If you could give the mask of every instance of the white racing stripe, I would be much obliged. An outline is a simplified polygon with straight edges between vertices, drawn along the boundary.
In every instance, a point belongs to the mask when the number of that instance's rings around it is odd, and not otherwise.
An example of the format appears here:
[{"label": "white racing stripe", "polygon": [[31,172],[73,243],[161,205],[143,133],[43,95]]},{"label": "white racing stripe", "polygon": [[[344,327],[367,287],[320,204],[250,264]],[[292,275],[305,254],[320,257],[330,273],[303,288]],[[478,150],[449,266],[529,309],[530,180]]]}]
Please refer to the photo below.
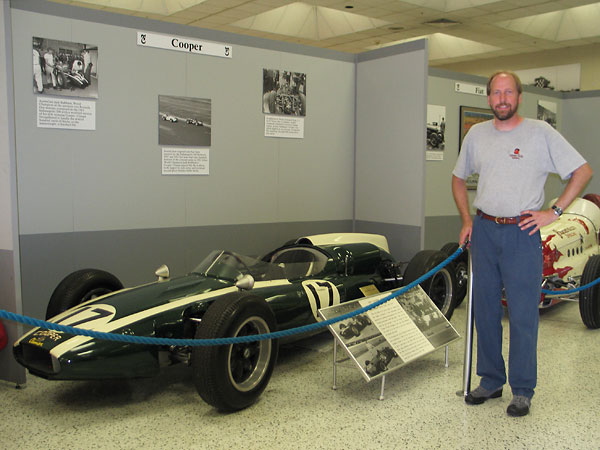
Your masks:
[{"label": "white racing stripe", "polygon": [[[165,312],[170,310],[180,308],[198,302],[229,293],[238,291],[237,287],[233,286],[231,287],[179,299],[156,307],[141,311],[114,321],[93,328],[95,331],[108,333],[136,322]],[[50,353],[53,357],[58,358],[70,350],[95,338],[84,336],[75,336],[50,350]],[[254,289],[258,289],[277,286],[283,286],[292,284],[286,279],[259,282],[255,282]],[[67,314],[62,313],[57,319]]]}]

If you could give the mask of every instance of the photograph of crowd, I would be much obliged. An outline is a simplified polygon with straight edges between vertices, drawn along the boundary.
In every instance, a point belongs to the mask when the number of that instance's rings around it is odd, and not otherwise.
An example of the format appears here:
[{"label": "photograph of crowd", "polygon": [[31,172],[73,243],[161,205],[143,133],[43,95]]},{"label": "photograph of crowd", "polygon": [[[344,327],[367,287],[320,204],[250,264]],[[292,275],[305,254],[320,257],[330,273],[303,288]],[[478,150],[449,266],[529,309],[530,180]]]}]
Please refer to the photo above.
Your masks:
[{"label": "photograph of crowd", "polygon": [[296,116],[306,116],[306,74],[297,72],[284,71],[268,69],[263,69],[263,113]]},{"label": "photograph of crowd", "polygon": [[94,45],[49,39],[40,37],[32,37],[33,61],[33,93],[38,94],[74,97],[98,98],[98,47]]}]

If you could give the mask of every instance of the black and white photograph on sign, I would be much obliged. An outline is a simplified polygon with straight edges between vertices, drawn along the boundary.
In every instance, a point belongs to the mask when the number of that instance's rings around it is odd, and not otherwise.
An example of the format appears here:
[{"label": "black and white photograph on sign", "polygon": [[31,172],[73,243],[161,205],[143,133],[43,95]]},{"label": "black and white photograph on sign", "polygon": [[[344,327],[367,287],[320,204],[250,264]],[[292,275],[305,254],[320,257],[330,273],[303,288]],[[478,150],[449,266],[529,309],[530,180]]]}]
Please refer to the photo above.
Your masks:
[{"label": "black and white photograph on sign", "polygon": [[419,286],[396,298],[398,302],[421,332],[435,348],[445,345],[449,342],[459,337],[456,331],[450,323],[427,295]]},{"label": "black and white photograph on sign", "polygon": [[385,339],[383,336],[380,335],[359,345],[351,347],[350,350],[356,361],[369,379],[371,379],[384,374],[392,369],[401,365],[404,363],[395,351]]},{"label": "black and white photograph on sign", "polygon": [[98,98],[98,49],[96,45],[57,40],[40,37],[32,37],[33,59],[33,92],[37,94],[73,97]]},{"label": "black and white photograph on sign", "polygon": [[433,105],[427,105],[427,150],[435,150],[440,151],[445,149],[445,144],[446,110],[445,106]]},{"label": "black and white photograph on sign", "polygon": [[262,106],[264,114],[274,114],[294,116],[306,116],[306,74],[304,73],[269,69],[263,69],[263,99]]},{"label": "black and white photograph on sign", "polygon": [[542,100],[538,100],[537,115],[537,120],[542,120],[546,122],[556,129],[557,104],[553,102],[544,101]]},{"label": "black and white photograph on sign", "polygon": [[[354,345],[372,338],[380,334],[379,330],[377,329],[368,316],[368,312],[363,314],[356,315],[348,319],[335,324],[338,328],[338,334],[341,340],[348,346]],[[358,302],[353,302],[348,306],[352,305],[352,310],[358,310],[361,306]]]},{"label": "black and white photograph on sign", "polygon": [[211,99],[204,99],[196,98],[159,95],[158,116],[158,125],[159,145],[193,146],[202,147],[209,147],[211,144]]}]

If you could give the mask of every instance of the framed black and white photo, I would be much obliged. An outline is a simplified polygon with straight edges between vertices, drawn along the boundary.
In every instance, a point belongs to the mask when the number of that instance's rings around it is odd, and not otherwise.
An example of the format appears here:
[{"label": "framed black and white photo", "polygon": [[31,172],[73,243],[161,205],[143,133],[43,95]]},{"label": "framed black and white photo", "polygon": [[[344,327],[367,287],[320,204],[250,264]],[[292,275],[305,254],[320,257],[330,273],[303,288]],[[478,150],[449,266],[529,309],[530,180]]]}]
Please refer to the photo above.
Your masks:
[{"label": "framed black and white photo", "polygon": [[304,73],[281,70],[263,69],[263,96],[262,109],[264,114],[275,114],[291,116],[306,116],[306,74]]},{"label": "framed black and white photo", "polygon": [[32,37],[33,61],[33,90],[35,94],[91,98],[98,98],[98,47],[92,44],[80,43],[50,39],[41,37]]},{"label": "framed black and white photo", "polygon": [[158,116],[158,127],[159,145],[197,147],[209,147],[211,144],[211,131],[212,127],[211,112],[211,99],[207,99],[159,95]]}]

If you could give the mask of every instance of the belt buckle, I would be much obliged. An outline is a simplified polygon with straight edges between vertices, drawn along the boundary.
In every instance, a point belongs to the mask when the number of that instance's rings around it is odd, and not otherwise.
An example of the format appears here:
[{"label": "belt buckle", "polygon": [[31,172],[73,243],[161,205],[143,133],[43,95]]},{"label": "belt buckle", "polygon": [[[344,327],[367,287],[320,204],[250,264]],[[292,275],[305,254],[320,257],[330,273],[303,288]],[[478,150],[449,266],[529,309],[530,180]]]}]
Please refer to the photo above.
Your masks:
[{"label": "belt buckle", "polygon": [[504,224],[504,218],[499,217],[495,217],[494,220],[495,223],[498,224]]}]

